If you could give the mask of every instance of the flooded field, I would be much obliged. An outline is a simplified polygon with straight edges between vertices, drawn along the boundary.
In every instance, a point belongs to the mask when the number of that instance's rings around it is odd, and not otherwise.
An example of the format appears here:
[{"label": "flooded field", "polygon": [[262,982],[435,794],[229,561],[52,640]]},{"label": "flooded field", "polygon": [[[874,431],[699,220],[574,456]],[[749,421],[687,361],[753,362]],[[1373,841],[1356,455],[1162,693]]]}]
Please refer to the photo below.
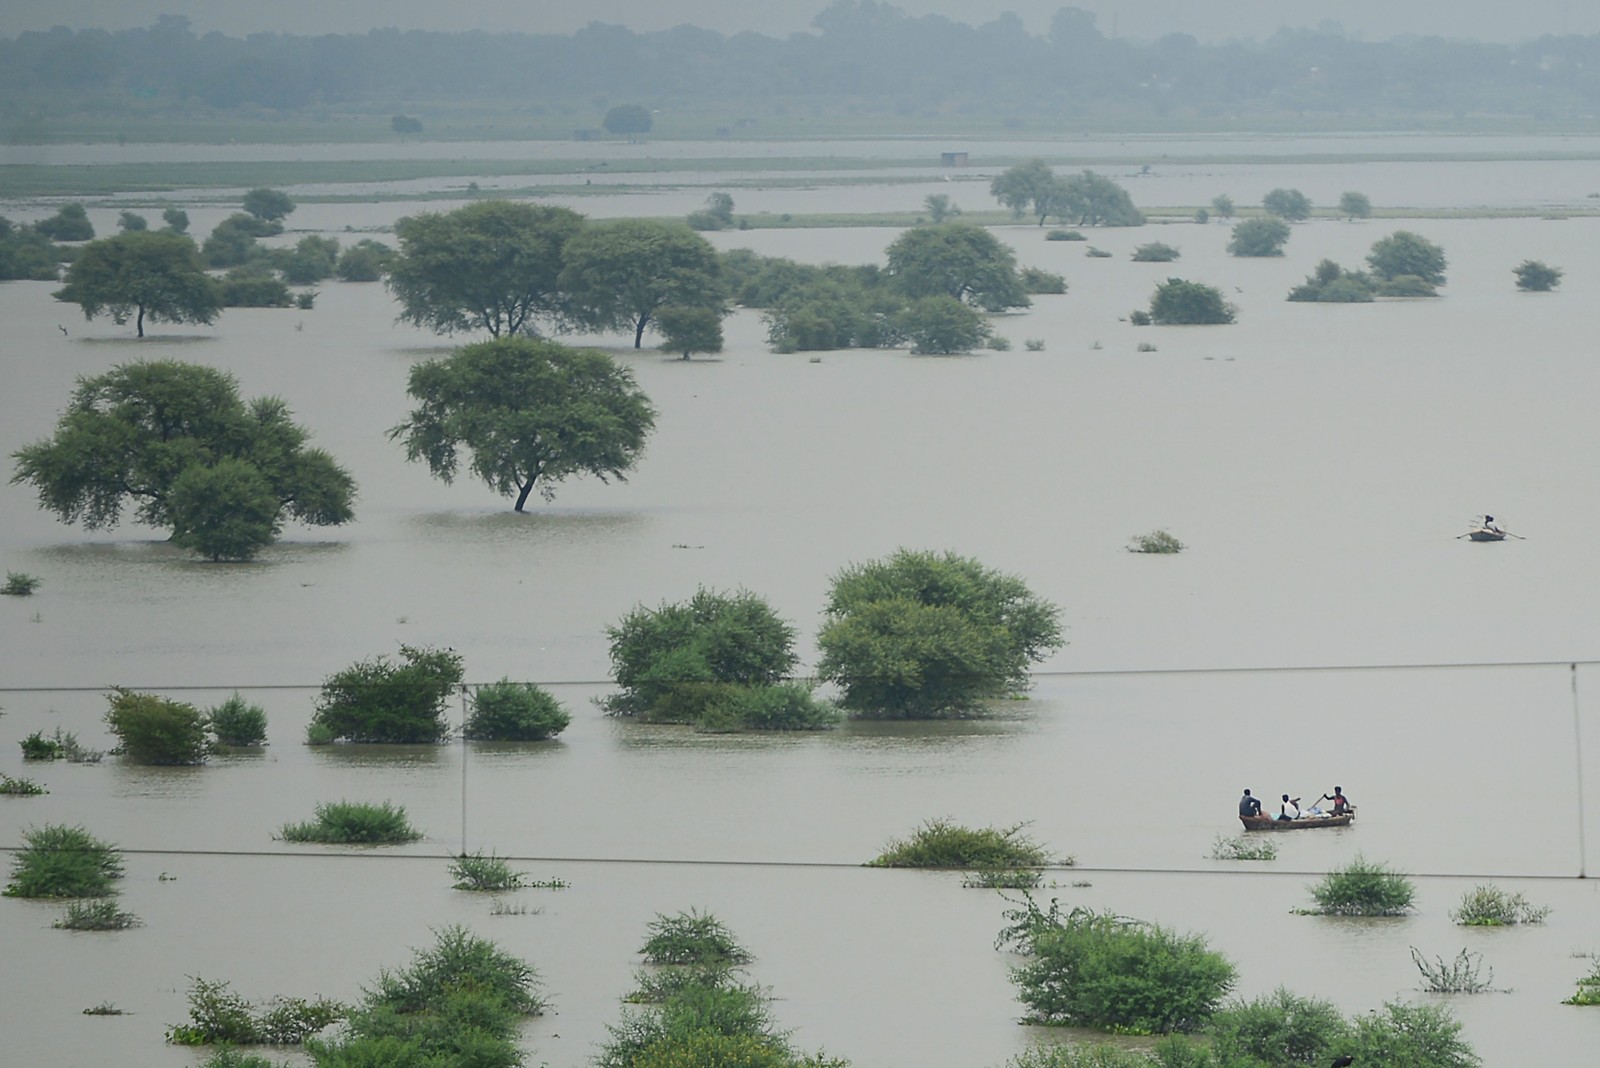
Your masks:
[{"label": "flooded field", "polygon": [[[711,908],[753,949],[780,1026],[865,1068],[996,1067],[1032,1039],[994,943],[1005,902],[952,876],[860,869],[889,840],[936,816],[974,825],[1017,823],[1076,864],[1047,895],[1203,933],[1238,965],[1244,997],[1286,986],[1356,1013],[1423,994],[1409,953],[1481,952],[1505,992],[1447,999],[1487,1065],[1587,1065],[1600,1038],[1600,1013],[1560,1005],[1600,945],[1594,836],[1600,825],[1600,665],[1600,638],[1592,532],[1600,526],[1600,368],[1591,352],[1600,305],[1600,219],[1422,220],[1300,223],[1281,260],[1227,257],[1228,226],[1189,224],[1089,233],[1106,260],[1022,224],[996,230],[1025,264],[1063,273],[1071,290],[996,321],[1012,350],[933,360],[887,350],[774,355],[755,312],[736,312],[721,356],[682,363],[611,336],[570,339],[606,348],[631,368],[661,414],[642,465],[624,486],[574,480],[521,516],[477,483],[436,483],[384,435],[406,415],[406,369],[452,343],[400,325],[381,285],[325,284],[313,310],[228,310],[212,328],[158,326],[148,339],[53,301],[44,282],[0,285],[3,452],[48,435],[75,379],[137,357],[190,359],[234,372],[245,395],[279,394],[360,484],[356,524],[295,530],[253,565],[202,564],[134,525],[95,535],[56,524],[23,486],[0,484],[0,567],[43,579],[33,598],[0,598],[0,772],[37,778],[49,795],[0,799],[0,845],[43,823],[78,823],[129,852],[123,902],[146,926],[106,936],[52,931],[57,905],[0,900],[0,1022],[9,1064],[175,1068],[200,1059],[160,1038],[185,1016],[190,977],[230,981],[241,994],[349,997],[448,923],[464,923],[538,966],[556,1008],[524,1031],[529,1064],[577,1068],[604,1042],[653,914]],[[711,736],[606,719],[592,702],[610,691],[605,627],[635,605],[687,598],[699,586],[757,591],[797,627],[806,667],[831,575],[900,546],[955,550],[1017,575],[1062,608],[1069,644],[1042,667],[1031,696],[979,721],[851,725],[798,737]],[[575,716],[556,743],[395,748],[302,745],[317,685],[330,672],[403,643],[455,647],[475,684],[506,676],[546,683]],[[16,741],[59,726],[105,749],[104,691],[119,684],[215,703],[237,688],[269,711],[269,748],[191,769],[22,764]],[[1402,227],[1440,243],[1451,261],[1442,298],[1350,306],[1291,305],[1282,299],[1324,256],[1356,268],[1374,240]],[[1285,837],[1277,861],[1253,864],[1207,860],[1241,787],[1314,796],[1340,782],[1362,811],[1351,830]],[[1439,205],[1575,204],[1600,187],[1599,164],[1528,159],[1509,183],[1493,163],[1459,162],[1407,179]],[[1293,915],[1311,881],[1359,852],[1416,875],[1415,915],[1376,923]],[[339,798],[401,803],[427,837],[410,846],[355,853],[277,842],[276,830]],[[1295,165],[1191,169],[1177,198],[1254,200],[1269,187],[1298,185],[1323,204],[1347,187],[1402,204],[1388,178]],[[735,191],[740,211],[903,210],[935,189],[989,208],[986,184]],[[866,229],[715,233],[715,244],[814,262],[879,262],[895,231]],[[571,888],[518,892],[525,914],[492,916],[488,900],[451,890],[445,856],[489,848]],[[1136,329],[1124,320],[1169,275],[1219,285],[1240,311],[1233,327]],[[1468,887],[1489,879],[1555,911],[1537,928],[1483,931],[1452,926],[1447,914]],[[290,224],[335,235],[419,210],[415,203],[305,204]],[[705,187],[571,200],[593,216],[684,213],[704,200]],[[1557,293],[1517,293],[1510,268],[1530,258],[1567,270]],[[1162,526],[1190,546],[1172,558],[1126,553],[1128,538]],[[1479,546],[1456,538],[1484,510],[1527,539]],[[1130,263],[1132,247],[1158,239],[1181,247],[1176,264]],[[115,208],[93,204],[99,232],[113,231]],[[1128,178],[1138,203],[1173,201]],[[132,1015],[81,1016],[102,1001]]]}]

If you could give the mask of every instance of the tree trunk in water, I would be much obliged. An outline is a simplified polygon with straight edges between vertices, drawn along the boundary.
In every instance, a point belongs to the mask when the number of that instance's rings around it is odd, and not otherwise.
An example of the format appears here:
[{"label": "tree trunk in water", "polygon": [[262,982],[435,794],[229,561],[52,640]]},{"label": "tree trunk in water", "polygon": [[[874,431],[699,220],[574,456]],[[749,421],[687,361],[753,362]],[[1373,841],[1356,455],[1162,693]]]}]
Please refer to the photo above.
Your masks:
[{"label": "tree trunk in water", "polygon": [[530,480],[522,485],[515,506],[515,510],[519,512],[523,512],[525,503],[530,494],[534,484],[534,480]]},{"label": "tree trunk in water", "polygon": [[139,305],[136,323],[137,335],[140,338],[144,337],[143,322],[145,311],[142,305]]},{"label": "tree trunk in water", "polygon": [[637,322],[636,326],[634,347],[639,350],[642,346],[642,335],[648,319],[642,316]]}]

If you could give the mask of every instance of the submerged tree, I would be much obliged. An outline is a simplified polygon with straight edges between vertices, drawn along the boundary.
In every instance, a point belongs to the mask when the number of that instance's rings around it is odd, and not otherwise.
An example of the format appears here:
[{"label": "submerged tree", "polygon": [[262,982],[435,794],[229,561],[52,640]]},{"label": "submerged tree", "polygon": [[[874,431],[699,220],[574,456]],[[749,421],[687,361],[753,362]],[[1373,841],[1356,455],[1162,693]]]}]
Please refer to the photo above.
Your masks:
[{"label": "submerged tree", "polygon": [[887,274],[897,289],[912,299],[945,296],[991,312],[1030,305],[1017,273],[1014,253],[986,229],[972,224],[953,222],[908,229],[887,248]]},{"label": "submerged tree", "polygon": [[1390,282],[1406,276],[1420,279],[1430,287],[1444,284],[1447,261],[1441,246],[1413,232],[1401,230],[1381,239],[1373,244],[1367,260],[1375,275]]},{"label": "submerged tree", "polygon": [[578,472],[622,481],[639,459],[656,414],[630,372],[603,353],[524,338],[509,338],[465,346],[445,358],[417,364],[410,374],[408,394],[419,403],[408,420],[390,431],[390,438],[403,441],[408,460],[425,462],[434,475],[449,483],[454,479],[463,447],[471,454],[470,471],[499,494],[516,496],[515,509],[520,512],[536,485],[547,500],[553,497],[555,484]]},{"label": "submerged tree", "polygon": [[568,241],[563,252],[565,264],[560,276],[560,287],[569,298],[574,319],[595,329],[631,329],[635,348],[641,348],[643,335],[661,309],[668,307],[706,309],[721,317],[726,311],[718,254],[706,240],[685,225],[642,220],[619,220],[590,224]]},{"label": "submerged tree", "polygon": [[66,273],[66,285],[53,295],[59,300],[80,305],[87,320],[105,311],[120,325],[133,315],[138,337],[144,337],[144,321],[211,324],[222,306],[218,286],[203,270],[196,247],[188,237],[165,231],[127,230],[115,236],[86,244]]},{"label": "submerged tree", "polygon": [[1151,300],[1149,315],[1152,321],[1159,325],[1213,325],[1234,323],[1235,309],[1225,302],[1220,291],[1214,287],[1181,279],[1171,278],[1159,285]]},{"label": "submerged tree", "polygon": [[1558,286],[1564,273],[1561,269],[1552,267],[1539,261],[1526,260],[1512,270],[1516,277],[1517,288],[1524,291],[1541,292],[1551,291]]}]

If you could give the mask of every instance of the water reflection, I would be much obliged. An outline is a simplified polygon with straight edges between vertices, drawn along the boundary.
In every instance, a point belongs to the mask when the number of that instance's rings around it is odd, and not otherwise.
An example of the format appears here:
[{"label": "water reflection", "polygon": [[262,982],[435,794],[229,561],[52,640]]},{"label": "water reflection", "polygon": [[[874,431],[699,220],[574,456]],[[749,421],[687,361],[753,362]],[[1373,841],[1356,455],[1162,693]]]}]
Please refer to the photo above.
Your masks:
[{"label": "water reflection", "polygon": [[524,764],[535,764],[561,759],[568,747],[559,738],[540,741],[470,741],[465,744],[469,761],[481,767],[513,767]]},{"label": "water reflection", "polygon": [[162,767],[118,763],[113,765],[114,775],[112,782],[111,796],[120,799],[140,799],[182,801],[191,801],[201,796],[209,785],[206,780],[208,770],[203,766]]},{"label": "water reflection", "polygon": [[395,769],[432,768],[444,764],[449,750],[445,745],[415,745],[336,743],[331,745],[311,746],[309,750],[318,764],[328,767]]},{"label": "water reflection", "polygon": [[584,546],[632,535],[648,522],[646,517],[633,513],[612,512],[563,512],[544,509],[519,513],[507,506],[495,510],[475,513],[457,511],[420,513],[409,517],[408,522],[432,539],[482,545],[551,545]]}]

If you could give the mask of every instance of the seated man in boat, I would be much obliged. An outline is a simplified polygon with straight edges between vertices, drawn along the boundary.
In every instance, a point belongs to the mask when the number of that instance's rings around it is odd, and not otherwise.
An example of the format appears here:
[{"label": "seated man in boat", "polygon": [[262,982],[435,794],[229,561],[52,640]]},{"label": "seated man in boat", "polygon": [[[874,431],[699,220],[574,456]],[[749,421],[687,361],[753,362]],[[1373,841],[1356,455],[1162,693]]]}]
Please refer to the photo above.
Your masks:
[{"label": "seated man in boat", "polygon": [[1245,789],[1239,803],[1239,816],[1244,817],[1260,816],[1261,812],[1261,803],[1258,798],[1253,797],[1249,789]]},{"label": "seated man in boat", "polygon": [[1300,818],[1299,798],[1291,799],[1288,794],[1283,794],[1279,814],[1276,818],[1280,820],[1292,820]]},{"label": "seated man in boat", "polygon": [[1352,810],[1347,798],[1342,793],[1342,787],[1336,785],[1333,789],[1331,794],[1325,794],[1318,800],[1328,800],[1333,803],[1332,814],[1336,816],[1348,813]]}]

